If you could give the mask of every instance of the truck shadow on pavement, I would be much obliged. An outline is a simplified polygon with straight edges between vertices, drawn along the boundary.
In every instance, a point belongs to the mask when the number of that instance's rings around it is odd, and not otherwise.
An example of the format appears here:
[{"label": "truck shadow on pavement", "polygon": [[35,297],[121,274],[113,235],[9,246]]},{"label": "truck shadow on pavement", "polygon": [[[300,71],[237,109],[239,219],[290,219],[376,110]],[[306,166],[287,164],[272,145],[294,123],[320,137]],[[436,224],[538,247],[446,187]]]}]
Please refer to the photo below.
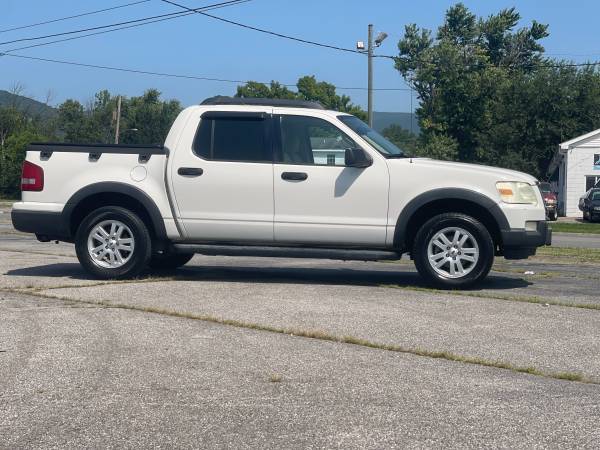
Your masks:
[{"label": "truck shadow on pavement", "polygon": [[[407,270],[409,266],[401,266],[394,270],[377,268],[309,267],[267,267],[237,264],[238,265],[193,265],[174,270],[145,272],[138,277],[140,282],[157,281],[200,281],[222,282],[316,284],[359,286],[399,286],[425,288],[429,287],[421,278],[416,271]],[[77,263],[56,263],[6,271],[7,276],[62,278],[73,280],[94,281]],[[468,290],[475,291],[486,289],[503,290],[527,287],[534,284],[516,275],[496,274],[489,275],[483,282]]]}]

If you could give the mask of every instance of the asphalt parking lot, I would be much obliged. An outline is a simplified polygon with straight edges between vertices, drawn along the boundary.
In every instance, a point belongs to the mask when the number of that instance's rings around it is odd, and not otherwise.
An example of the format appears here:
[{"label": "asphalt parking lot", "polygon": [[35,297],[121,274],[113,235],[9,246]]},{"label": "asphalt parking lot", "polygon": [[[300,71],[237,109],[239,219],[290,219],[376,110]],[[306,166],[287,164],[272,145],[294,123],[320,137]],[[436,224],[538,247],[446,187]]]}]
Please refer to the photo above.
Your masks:
[{"label": "asphalt parking lot", "polygon": [[[437,292],[423,286],[410,261],[376,262],[196,256],[189,265],[178,271],[148,274],[132,282],[101,282],[89,279],[79,266],[70,244],[42,244],[11,229],[6,212],[0,219],[0,448],[124,447],[331,448],[438,447],[497,447],[514,448],[597,447],[600,437],[600,259],[576,252],[554,255],[547,253],[526,261],[510,262],[499,259],[488,281],[476,289],[464,292]],[[583,238],[593,243],[600,241],[600,236]]]}]

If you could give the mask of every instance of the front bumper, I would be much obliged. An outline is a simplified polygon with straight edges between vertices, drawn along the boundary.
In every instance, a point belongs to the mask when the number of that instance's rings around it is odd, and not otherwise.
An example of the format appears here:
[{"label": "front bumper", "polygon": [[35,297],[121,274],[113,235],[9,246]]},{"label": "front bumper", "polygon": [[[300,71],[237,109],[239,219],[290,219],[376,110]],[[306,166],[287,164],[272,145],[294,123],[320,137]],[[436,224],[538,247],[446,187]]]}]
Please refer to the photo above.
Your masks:
[{"label": "front bumper", "polygon": [[552,239],[552,231],[548,226],[547,221],[538,221],[536,231],[531,231],[523,229],[513,229],[501,231],[502,239],[502,243],[501,254],[507,259],[526,259],[527,257],[535,255],[537,247],[551,245]]}]

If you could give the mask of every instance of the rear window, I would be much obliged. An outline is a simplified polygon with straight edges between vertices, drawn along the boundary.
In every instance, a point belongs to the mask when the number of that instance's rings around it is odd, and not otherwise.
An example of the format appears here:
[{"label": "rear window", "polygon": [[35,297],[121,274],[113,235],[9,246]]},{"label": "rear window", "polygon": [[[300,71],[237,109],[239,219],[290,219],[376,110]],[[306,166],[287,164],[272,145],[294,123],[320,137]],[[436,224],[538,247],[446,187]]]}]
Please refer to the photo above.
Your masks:
[{"label": "rear window", "polygon": [[202,118],[193,143],[193,152],[202,159],[225,161],[256,162],[272,162],[271,150],[266,137],[266,121],[258,117],[237,117],[218,117]]}]

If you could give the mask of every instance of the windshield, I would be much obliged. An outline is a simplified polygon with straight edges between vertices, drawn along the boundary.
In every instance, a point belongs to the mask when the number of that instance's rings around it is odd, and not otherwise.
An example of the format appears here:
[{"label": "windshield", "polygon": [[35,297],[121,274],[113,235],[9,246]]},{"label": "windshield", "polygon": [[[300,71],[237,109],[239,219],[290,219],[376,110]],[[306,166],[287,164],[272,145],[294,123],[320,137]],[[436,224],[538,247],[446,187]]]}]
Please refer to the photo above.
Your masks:
[{"label": "windshield", "polygon": [[383,155],[390,158],[407,157],[406,153],[370,127],[355,116],[347,115],[341,115],[337,118],[350,128],[364,139],[378,151]]},{"label": "windshield", "polygon": [[544,183],[540,183],[540,188],[541,192],[545,193],[549,193],[552,192],[552,191],[550,183],[548,183],[542,182]]}]

